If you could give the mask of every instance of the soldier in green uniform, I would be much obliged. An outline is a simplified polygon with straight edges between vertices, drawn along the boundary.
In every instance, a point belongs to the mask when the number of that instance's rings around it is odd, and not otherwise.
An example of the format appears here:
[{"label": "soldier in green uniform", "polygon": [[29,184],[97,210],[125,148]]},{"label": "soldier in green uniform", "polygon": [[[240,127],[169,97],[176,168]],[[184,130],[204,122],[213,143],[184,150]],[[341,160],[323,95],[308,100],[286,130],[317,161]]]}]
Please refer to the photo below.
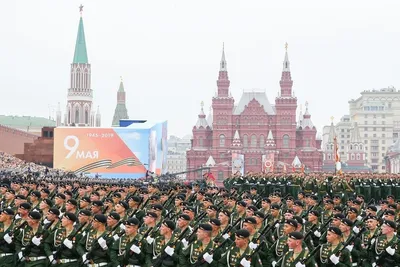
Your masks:
[{"label": "soldier in green uniform", "polygon": [[47,266],[48,260],[44,250],[44,245],[41,241],[42,237],[38,237],[35,235],[42,233],[42,227],[40,223],[41,216],[39,212],[31,211],[27,220],[27,226],[21,230],[19,234],[16,238],[15,243],[16,252],[21,266],[27,267],[31,267],[35,266],[39,267],[43,267]]},{"label": "soldier in green uniform", "polygon": [[111,262],[109,266],[112,267],[131,265],[134,266],[142,266],[145,262],[145,256],[142,252],[142,239],[143,237],[139,234],[137,234],[138,226],[140,222],[137,218],[129,218],[125,223],[125,233],[117,240],[113,243],[110,249],[110,260]]},{"label": "soldier in green uniform", "polygon": [[[352,260],[352,266],[358,266],[360,259],[360,253],[362,249],[361,245],[361,241],[359,238],[355,238],[352,242],[352,243],[347,246],[346,249],[350,251],[351,258]],[[354,234],[352,230],[353,224],[354,224],[350,219],[344,218],[343,218],[339,227],[342,232],[342,238],[344,243],[346,243]]]},{"label": "soldier in green uniform", "polygon": [[252,249],[249,246],[249,237],[250,235],[248,231],[244,229],[239,229],[235,234],[235,236],[234,247],[229,248],[226,252],[222,254],[218,262],[218,267],[237,267],[241,266],[246,267],[261,267],[262,265],[261,261],[257,253],[252,253]]},{"label": "soldier in green uniform", "polygon": [[302,244],[304,237],[302,233],[298,232],[289,233],[288,238],[287,244],[290,250],[284,254],[281,259],[277,262],[276,267],[290,267],[294,266],[299,267],[315,267],[315,262],[313,257],[308,258],[309,251],[307,247],[303,248]]},{"label": "soldier in green uniform", "polygon": [[197,264],[196,266],[202,267],[211,266],[218,266],[217,260],[221,257],[218,249],[218,245],[212,241],[211,236],[212,226],[209,224],[200,224],[196,233],[197,237],[195,241],[187,247],[182,250],[179,254],[179,266],[185,267],[191,264]]},{"label": "soldier in green uniform", "polygon": [[[328,229],[326,238],[328,243],[322,245],[319,251],[315,254],[315,258],[316,262],[319,267],[331,267],[335,266],[340,267],[351,267],[351,259],[350,252],[345,248],[343,248],[341,241],[342,233],[340,229],[332,226]],[[337,256],[336,254],[340,252]]]},{"label": "soldier in green uniform", "polygon": [[12,233],[14,226],[13,220],[14,212],[11,208],[6,208],[1,212],[0,217],[0,267],[13,267],[14,265],[15,244],[13,241],[13,237]]},{"label": "soldier in green uniform", "polygon": [[400,258],[400,242],[399,238],[395,234],[396,226],[395,222],[385,220],[382,226],[382,234],[376,240],[372,250],[372,266],[376,266],[389,267],[399,266]]},{"label": "soldier in green uniform", "polygon": [[366,219],[366,223],[367,229],[362,235],[361,238],[361,245],[362,249],[360,252],[360,257],[361,261],[360,266],[370,267],[372,266],[372,262],[369,256],[372,250],[372,247],[376,240],[376,239],[380,234],[380,230],[378,226],[378,221],[376,216],[372,215],[367,215]]},{"label": "soldier in green uniform", "polygon": [[[76,231],[72,225],[77,221],[77,217],[74,213],[66,212],[62,218],[61,223],[61,228],[58,228],[47,237],[44,244],[45,253],[49,260],[52,265],[58,263],[58,266],[69,267],[76,266],[80,257],[76,250],[76,244],[75,240],[70,240],[67,238]],[[53,253],[56,252],[56,254]]]},{"label": "soldier in green uniform", "polygon": [[87,232],[86,236],[82,237],[79,241],[76,249],[78,253],[82,258],[82,262],[85,264],[89,263],[93,264],[97,264],[97,266],[107,266],[109,259],[109,253],[108,249],[111,245],[112,239],[107,236],[106,226],[107,218],[104,214],[95,214],[92,223],[92,229]]}]

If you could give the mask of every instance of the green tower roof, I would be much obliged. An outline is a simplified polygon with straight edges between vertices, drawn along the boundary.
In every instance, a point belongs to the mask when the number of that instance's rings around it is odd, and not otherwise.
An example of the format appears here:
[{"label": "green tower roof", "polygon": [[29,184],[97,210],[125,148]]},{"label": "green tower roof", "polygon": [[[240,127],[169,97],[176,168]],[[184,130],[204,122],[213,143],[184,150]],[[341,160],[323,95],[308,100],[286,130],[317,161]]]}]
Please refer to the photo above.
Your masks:
[{"label": "green tower roof", "polygon": [[86,45],[84,30],[83,21],[82,17],[81,17],[79,22],[78,33],[76,43],[74,56],[73,61],[73,63],[88,63],[88,59]]},{"label": "green tower roof", "polygon": [[123,81],[121,80],[118,92],[124,92],[124,88]]}]

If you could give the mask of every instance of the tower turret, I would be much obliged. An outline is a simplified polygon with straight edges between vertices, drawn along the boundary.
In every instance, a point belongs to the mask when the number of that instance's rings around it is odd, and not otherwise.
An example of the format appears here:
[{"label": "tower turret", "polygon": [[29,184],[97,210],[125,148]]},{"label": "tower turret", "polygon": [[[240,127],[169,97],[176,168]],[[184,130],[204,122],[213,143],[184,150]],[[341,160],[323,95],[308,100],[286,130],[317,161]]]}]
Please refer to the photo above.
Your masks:
[{"label": "tower turret", "polygon": [[122,119],[129,119],[129,118],[126,106],[126,95],[122,78],[121,76],[121,79],[119,87],[117,94],[117,103],[114,114],[112,124],[112,126],[119,126],[119,121]]}]

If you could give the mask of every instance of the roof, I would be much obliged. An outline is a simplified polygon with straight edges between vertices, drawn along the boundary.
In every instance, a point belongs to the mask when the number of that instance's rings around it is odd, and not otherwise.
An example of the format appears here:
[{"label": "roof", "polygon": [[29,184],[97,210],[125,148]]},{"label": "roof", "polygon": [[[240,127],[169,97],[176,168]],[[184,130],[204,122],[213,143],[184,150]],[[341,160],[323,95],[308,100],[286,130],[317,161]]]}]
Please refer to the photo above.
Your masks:
[{"label": "roof", "polygon": [[123,81],[121,80],[118,92],[124,92],[124,88]]},{"label": "roof", "polygon": [[271,115],[275,114],[275,112],[269,101],[265,92],[255,91],[251,91],[247,92],[243,92],[242,96],[238,104],[235,108],[234,111],[234,115],[239,115],[243,112],[245,108],[249,103],[251,101],[254,99],[262,106],[264,110],[267,114]]},{"label": "roof", "polygon": [[76,42],[75,51],[73,61],[73,63],[88,63],[88,59],[86,45],[84,30],[83,21],[82,17],[81,16],[79,23],[78,32]]},{"label": "roof", "polygon": [[3,125],[10,127],[40,127],[52,127],[56,126],[56,122],[43,117],[22,116],[10,116],[0,115],[0,124]]}]

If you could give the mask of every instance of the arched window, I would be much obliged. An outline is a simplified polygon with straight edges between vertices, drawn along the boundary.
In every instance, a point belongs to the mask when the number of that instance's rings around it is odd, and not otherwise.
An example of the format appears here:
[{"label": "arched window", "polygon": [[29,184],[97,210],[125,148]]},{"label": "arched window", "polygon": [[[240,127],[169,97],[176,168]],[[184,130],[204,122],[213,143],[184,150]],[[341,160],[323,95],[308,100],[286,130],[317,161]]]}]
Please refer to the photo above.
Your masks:
[{"label": "arched window", "polygon": [[85,110],[85,124],[88,124],[89,120],[89,117],[88,110]]},{"label": "arched window", "polygon": [[202,147],[203,147],[203,138],[201,135],[199,138],[199,146]]},{"label": "arched window", "polygon": [[361,144],[360,146],[360,150],[363,150],[363,146]]},{"label": "arched window", "polygon": [[245,135],[243,137],[243,147],[246,148],[248,147],[248,137],[249,136]]},{"label": "arched window", "polygon": [[360,154],[357,154],[356,157],[357,160],[360,160]]},{"label": "arched window", "polygon": [[75,116],[75,124],[78,124],[79,122],[79,107],[76,107]]},{"label": "arched window", "polygon": [[331,160],[331,154],[328,154],[328,160]]},{"label": "arched window", "polygon": [[254,159],[254,165],[257,165],[257,159]]},{"label": "arched window", "polygon": [[265,142],[265,140],[264,135],[260,135],[260,148],[264,148]]},{"label": "arched window", "polygon": [[252,135],[251,138],[251,147],[257,147],[257,139],[256,135]]},{"label": "arched window", "polygon": [[331,149],[330,148],[329,144],[328,146],[327,144],[327,150]]},{"label": "arched window", "polygon": [[283,148],[289,148],[289,141],[290,139],[288,135],[283,135]]},{"label": "arched window", "polygon": [[355,158],[354,154],[351,154],[351,160],[354,160]]},{"label": "arched window", "polygon": [[350,144],[350,150],[354,149],[353,148],[352,144],[351,146]]},{"label": "arched window", "polygon": [[358,150],[358,145],[355,145],[355,150]]},{"label": "arched window", "polygon": [[219,171],[218,174],[218,179],[221,180],[224,178],[223,175],[224,177],[223,172],[224,171]]},{"label": "arched window", "polygon": [[68,121],[68,124],[71,124],[71,112],[72,111],[68,110],[68,119],[67,117]]},{"label": "arched window", "polygon": [[221,147],[225,147],[225,135],[221,134],[219,137],[219,146]]}]

